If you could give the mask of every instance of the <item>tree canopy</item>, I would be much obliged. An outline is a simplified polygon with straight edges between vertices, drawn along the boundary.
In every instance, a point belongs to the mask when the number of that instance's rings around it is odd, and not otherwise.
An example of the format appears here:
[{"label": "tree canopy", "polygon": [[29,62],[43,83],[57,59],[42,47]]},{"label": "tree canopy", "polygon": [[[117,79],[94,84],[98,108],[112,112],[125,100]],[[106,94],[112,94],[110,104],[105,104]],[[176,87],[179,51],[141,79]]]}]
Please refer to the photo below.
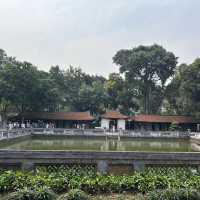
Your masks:
[{"label": "tree canopy", "polygon": [[86,74],[82,69],[71,66],[64,69],[59,66],[52,66],[48,72],[40,70],[34,65],[28,62],[19,61],[15,58],[7,55],[5,51],[0,48],[0,114],[4,122],[10,114],[31,111],[89,111],[94,115],[98,115],[109,109],[118,110],[127,115],[133,114],[138,112],[155,114],[164,112],[170,114],[186,114],[200,116],[200,59],[196,59],[192,64],[185,64],[177,65],[177,58],[173,53],[168,51],[161,46],[155,44],[150,46],[140,46],[130,49],[123,49],[118,51],[113,58],[113,62],[119,66],[119,72],[111,73],[108,78],[102,76]]},{"label": "tree canopy", "polygon": [[191,114],[195,116],[200,117],[200,59],[198,58],[192,64],[186,65],[188,64],[183,64],[179,66],[175,75],[170,84],[167,86],[166,97],[170,106],[168,112],[171,112],[177,114],[182,114],[191,115]]},{"label": "tree canopy", "polygon": [[[141,102],[141,111],[145,113],[152,113],[151,106],[153,102],[151,100],[155,98],[150,95],[162,89],[163,89],[168,78],[172,76],[176,67],[177,61],[177,57],[171,52],[166,51],[163,47],[155,44],[151,46],[139,46],[135,48],[126,50],[119,50],[113,58],[114,63],[120,66],[120,72],[125,74],[125,78],[132,84],[132,87],[137,87]],[[159,108],[159,106],[156,107]]]}]

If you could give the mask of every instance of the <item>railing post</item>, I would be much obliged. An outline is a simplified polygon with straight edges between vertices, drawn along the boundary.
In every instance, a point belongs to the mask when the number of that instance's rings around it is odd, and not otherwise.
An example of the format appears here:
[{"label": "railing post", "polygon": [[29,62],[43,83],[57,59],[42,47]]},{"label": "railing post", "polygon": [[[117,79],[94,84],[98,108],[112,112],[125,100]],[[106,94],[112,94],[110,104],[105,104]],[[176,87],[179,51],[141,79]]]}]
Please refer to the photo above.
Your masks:
[{"label": "railing post", "polygon": [[198,165],[197,168],[196,168],[198,173],[200,173],[200,165]]},{"label": "railing post", "polygon": [[133,163],[134,169],[134,171],[140,172],[144,172],[145,168],[145,165],[143,161],[134,161]]},{"label": "railing post", "polygon": [[34,163],[33,162],[25,161],[27,162],[23,162],[21,168],[23,171],[30,171],[34,169]]},{"label": "railing post", "polygon": [[108,161],[104,160],[99,160],[97,163],[97,171],[101,174],[107,174],[108,172]]}]

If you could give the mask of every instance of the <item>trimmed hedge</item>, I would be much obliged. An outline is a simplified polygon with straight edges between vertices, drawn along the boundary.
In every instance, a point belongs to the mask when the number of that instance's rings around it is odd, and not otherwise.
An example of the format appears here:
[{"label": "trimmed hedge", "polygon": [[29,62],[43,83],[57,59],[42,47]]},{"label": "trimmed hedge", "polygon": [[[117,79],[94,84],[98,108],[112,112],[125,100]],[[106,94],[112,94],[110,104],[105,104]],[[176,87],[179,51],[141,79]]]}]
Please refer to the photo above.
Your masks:
[{"label": "trimmed hedge", "polygon": [[193,189],[200,190],[200,175],[187,171],[172,170],[165,174],[157,172],[152,172],[136,173],[132,175],[101,175],[97,173],[94,169],[82,168],[58,168],[54,170],[46,168],[37,170],[34,172],[27,173],[20,171],[0,171],[0,193],[6,193],[13,192],[27,188],[34,190],[41,188],[46,187],[59,194],[67,192],[72,189],[80,189],[90,194],[103,193],[112,193],[114,192],[119,193],[123,192],[140,193],[147,193],[150,191],[170,189],[170,188],[179,189]]}]

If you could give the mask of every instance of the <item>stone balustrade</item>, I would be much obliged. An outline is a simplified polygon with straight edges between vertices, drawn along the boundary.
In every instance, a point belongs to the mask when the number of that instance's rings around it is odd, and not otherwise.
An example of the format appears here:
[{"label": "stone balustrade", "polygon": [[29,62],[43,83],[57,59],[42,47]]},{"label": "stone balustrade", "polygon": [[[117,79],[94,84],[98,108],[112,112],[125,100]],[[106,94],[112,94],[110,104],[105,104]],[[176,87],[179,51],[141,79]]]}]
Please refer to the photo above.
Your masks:
[{"label": "stone balustrade", "polygon": [[[65,151],[44,151],[4,150],[0,150],[0,166],[16,166],[20,167],[25,170],[33,169],[35,166],[46,165],[54,165],[61,164],[59,165],[78,164],[95,165],[100,173],[107,173],[112,172],[117,169],[120,171],[126,169],[131,171],[134,170],[140,171],[144,170],[146,166],[151,166],[149,165],[158,166],[191,166],[195,167],[199,169],[200,163],[200,153],[163,153],[141,152],[95,152]],[[0,140],[6,139],[10,139],[34,134],[49,135],[75,135],[98,136],[109,136],[113,137],[117,136],[126,137],[146,137],[155,138],[159,137],[164,138],[168,137],[183,138],[188,138],[191,136],[187,133],[183,132],[149,132],[121,131],[117,133],[113,133],[107,132],[103,130],[87,129],[83,130],[77,129],[51,129],[35,128],[33,129],[24,129],[4,130],[0,130]]]},{"label": "stone balustrade", "polygon": [[[0,140],[7,139],[9,139],[33,134],[46,135],[75,135],[80,136],[84,135],[89,136],[108,136],[113,137],[117,136],[124,137],[131,137],[136,138],[140,137],[145,138],[189,138],[190,134],[187,132],[181,132],[161,131],[134,131],[128,130],[124,131],[120,130],[121,131],[112,132],[106,131],[102,129],[67,129],[57,128],[53,129],[39,128],[25,128],[27,129],[22,129],[4,130],[0,130]],[[195,135],[195,137],[197,137],[197,133],[193,133],[190,135]]]},{"label": "stone balustrade", "polygon": [[191,167],[199,169],[200,163],[200,158],[199,153],[163,153],[141,152],[98,152],[64,151],[22,151],[4,150],[0,150],[0,165],[13,166],[15,165],[20,167],[25,170],[33,169],[37,166],[52,165],[94,165],[100,173],[106,173],[113,172],[113,169],[123,170],[126,169],[133,171],[142,171],[148,166],[170,166],[170,167],[174,166]]}]

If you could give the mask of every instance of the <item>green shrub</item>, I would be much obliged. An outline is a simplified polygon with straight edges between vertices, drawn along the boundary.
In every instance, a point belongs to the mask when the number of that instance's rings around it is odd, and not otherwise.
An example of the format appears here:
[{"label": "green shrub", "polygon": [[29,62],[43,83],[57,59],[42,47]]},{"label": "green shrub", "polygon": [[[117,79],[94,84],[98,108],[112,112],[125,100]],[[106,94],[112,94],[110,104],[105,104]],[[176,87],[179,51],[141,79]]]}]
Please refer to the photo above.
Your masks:
[{"label": "green shrub", "polygon": [[178,131],[180,128],[178,124],[176,123],[178,122],[173,122],[170,124],[169,131]]},{"label": "green shrub", "polygon": [[36,190],[33,190],[26,188],[25,189],[17,191],[18,192],[14,192],[3,198],[5,199],[2,200],[56,200],[57,196],[56,194],[46,188],[40,188]]},{"label": "green shrub", "polygon": [[200,200],[200,193],[194,190],[190,190],[176,189],[178,190],[172,189],[167,189],[169,190],[156,191],[150,192],[147,196],[147,200]]},{"label": "green shrub", "polygon": [[88,195],[83,191],[79,189],[72,189],[74,190],[70,190],[67,194],[63,195],[58,199],[60,200],[88,200],[90,199]]},{"label": "green shrub", "polygon": [[14,183],[16,179],[15,177],[15,173],[12,171],[7,171],[3,172],[0,176],[0,193],[12,191],[14,190],[13,183]]},{"label": "green shrub", "polygon": [[145,196],[141,194],[138,194],[134,196],[134,200],[146,200]]},{"label": "green shrub", "polygon": [[195,173],[190,170],[184,169],[166,168],[168,169],[159,168],[161,169],[149,169],[142,173],[135,173],[132,175],[101,175],[96,172],[92,169],[88,168],[47,168],[47,170],[42,168],[43,169],[37,169],[35,173],[28,173],[20,171],[0,171],[0,193],[5,193],[14,192],[28,188],[35,191],[40,190],[36,188],[42,188],[47,187],[56,193],[66,193],[68,190],[78,188],[90,194],[101,193],[120,193],[124,192],[139,193],[147,193],[151,191],[159,190],[163,190],[171,188],[178,189],[193,189],[200,190],[200,175],[197,171]]},{"label": "green shrub", "polygon": [[62,177],[54,177],[56,178],[51,178],[48,185],[55,193],[63,193],[68,191],[68,183],[66,179]]},{"label": "green shrub", "polygon": [[55,193],[47,188],[37,188],[39,189],[35,190],[35,199],[33,200],[56,200],[57,196]]}]

